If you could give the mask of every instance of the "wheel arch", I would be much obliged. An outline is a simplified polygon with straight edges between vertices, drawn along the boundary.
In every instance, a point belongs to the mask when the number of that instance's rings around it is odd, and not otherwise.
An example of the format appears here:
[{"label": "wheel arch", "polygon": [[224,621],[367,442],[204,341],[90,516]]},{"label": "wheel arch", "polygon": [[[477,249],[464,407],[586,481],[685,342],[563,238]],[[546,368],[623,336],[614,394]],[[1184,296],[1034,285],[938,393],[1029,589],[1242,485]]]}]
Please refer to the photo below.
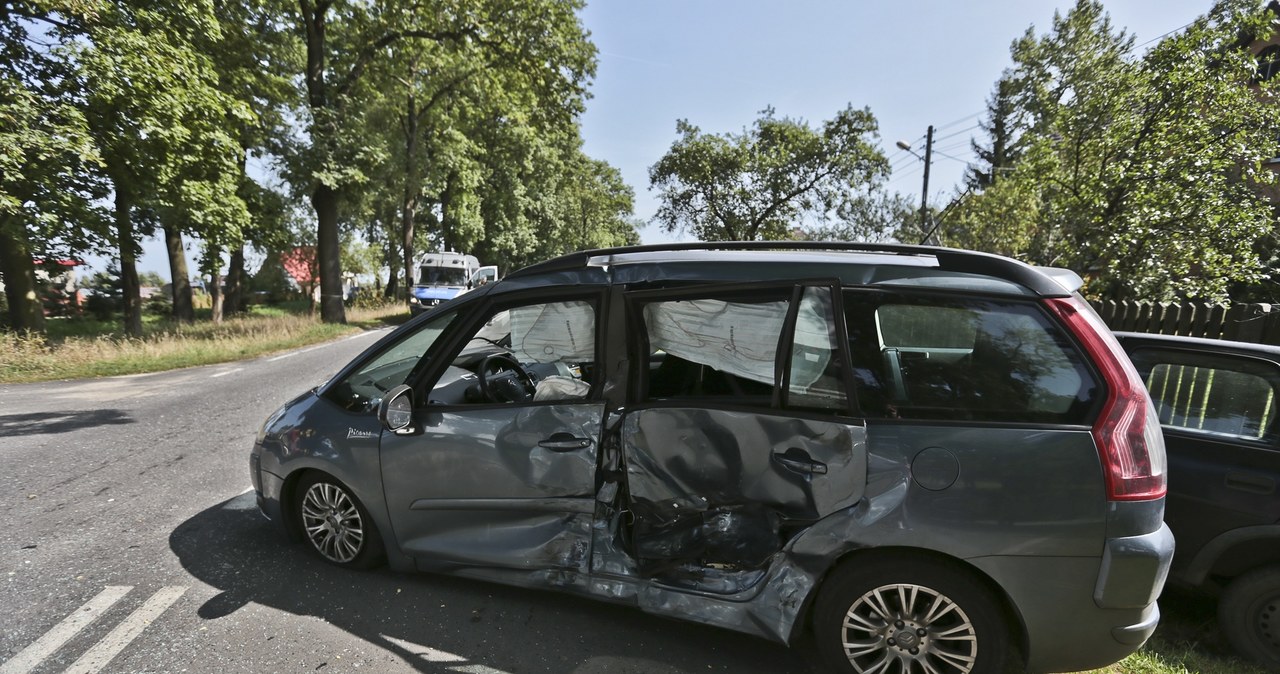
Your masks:
[{"label": "wheel arch", "polygon": [[887,546],[855,549],[841,554],[829,564],[806,598],[801,614],[804,619],[797,621],[790,642],[794,643],[805,634],[812,634],[814,609],[823,587],[833,576],[837,570],[851,564],[888,561],[908,559],[914,562],[925,562],[952,568],[973,578],[996,602],[1010,627],[1009,637],[1018,650],[1017,658],[1025,665],[1029,646],[1029,637],[1024,619],[1009,595],[989,575],[965,560],[932,549],[903,546]]},{"label": "wheel arch", "polygon": [[1216,589],[1221,581],[1237,577],[1256,568],[1280,563],[1280,525],[1264,525],[1233,529],[1217,536],[1202,547],[1179,575],[1181,581],[1200,589]]}]

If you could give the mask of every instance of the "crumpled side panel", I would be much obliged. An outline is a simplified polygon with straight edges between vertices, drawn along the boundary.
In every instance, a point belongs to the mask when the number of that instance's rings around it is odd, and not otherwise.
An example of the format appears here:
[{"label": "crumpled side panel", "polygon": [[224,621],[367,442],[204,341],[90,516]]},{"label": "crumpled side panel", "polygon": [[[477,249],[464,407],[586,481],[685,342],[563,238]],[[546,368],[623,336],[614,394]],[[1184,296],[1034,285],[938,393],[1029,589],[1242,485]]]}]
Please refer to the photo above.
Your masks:
[{"label": "crumpled side panel", "polygon": [[[707,409],[653,408],[628,415],[623,433],[628,485],[633,500],[653,503],[659,516],[674,516],[685,511],[703,511],[719,505],[761,504],[788,520],[811,521],[855,503],[862,495],[866,479],[865,428],[858,426],[764,414]],[[803,456],[821,468],[821,473],[798,472],[777,459],[787,454]]]}]

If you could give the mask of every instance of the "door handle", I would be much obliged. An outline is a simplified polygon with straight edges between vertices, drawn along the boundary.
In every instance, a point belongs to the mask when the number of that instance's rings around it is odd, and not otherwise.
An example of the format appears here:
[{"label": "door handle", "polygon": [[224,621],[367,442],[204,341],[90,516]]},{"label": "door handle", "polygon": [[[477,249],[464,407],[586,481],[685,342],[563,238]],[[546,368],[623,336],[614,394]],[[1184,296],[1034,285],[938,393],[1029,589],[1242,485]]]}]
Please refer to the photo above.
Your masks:
[{"label": "door handle", "polygon": [[785,452],[773,452],[771,456],[773,461],[787,469],[800,474],[814,474],[823,475],[827,474],[827,464],[814,460],[803,450],[793,446]]},{"label": "door handle", "polygon": [[1245,472],[1235,471],[1229,471],[1225,477],[1225,483],[1228,488],[1259,494],[1270,494],[1275,492],[1276,484],[1274,479]]},{"label": "door handle", "polygon": [[539,446],[553,451],[564,452],[587,448],[592,444],[592,439],[577,437],[565,432],[558,432],[543,440],[538,443]]}]

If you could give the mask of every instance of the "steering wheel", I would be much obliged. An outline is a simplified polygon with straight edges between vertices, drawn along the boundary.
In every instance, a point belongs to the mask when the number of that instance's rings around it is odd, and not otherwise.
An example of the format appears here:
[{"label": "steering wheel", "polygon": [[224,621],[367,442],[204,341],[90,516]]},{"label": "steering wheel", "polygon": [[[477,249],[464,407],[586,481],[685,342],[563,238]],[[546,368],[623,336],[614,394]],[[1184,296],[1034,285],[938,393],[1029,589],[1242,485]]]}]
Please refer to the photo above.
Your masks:
[{"label": "steering wheel", "polygon": [[535,388],[535,384],[532,378],[511,353],[501,352],[486,356],[479,365],[476,372],[481,396],[486,400],[494,403],[523,402],[532,399]]}]

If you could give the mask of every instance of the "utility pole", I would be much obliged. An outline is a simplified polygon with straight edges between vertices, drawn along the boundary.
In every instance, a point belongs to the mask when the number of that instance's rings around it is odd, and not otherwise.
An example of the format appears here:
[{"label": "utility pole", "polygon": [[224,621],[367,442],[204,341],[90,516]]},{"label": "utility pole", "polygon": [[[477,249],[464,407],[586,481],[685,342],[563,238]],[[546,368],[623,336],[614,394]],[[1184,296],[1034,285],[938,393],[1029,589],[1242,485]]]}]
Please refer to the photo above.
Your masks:
[{"label": "utility pole", "polygon": [[911,149],[911,145],[904,141],[898,141],[896,145],[924,162],[922,197],[920,211],[920,223],[921,231],[924,235],[921,244],[940,245],[934,230],[929,227],[927,215],[927,203],[929,179],[934,131],[934,127],[931,125],[927,127],[925,154],[922,158]]},{"label": "utility pole", "polygon": [[929,228],[927,205],[929,179],[934,131],[934,126],[930,125],[927,129],[924,164],[922,198],[920,216],[922,231],[926,233],[922,243],[933,245],[939,245],[936,232]]}]

